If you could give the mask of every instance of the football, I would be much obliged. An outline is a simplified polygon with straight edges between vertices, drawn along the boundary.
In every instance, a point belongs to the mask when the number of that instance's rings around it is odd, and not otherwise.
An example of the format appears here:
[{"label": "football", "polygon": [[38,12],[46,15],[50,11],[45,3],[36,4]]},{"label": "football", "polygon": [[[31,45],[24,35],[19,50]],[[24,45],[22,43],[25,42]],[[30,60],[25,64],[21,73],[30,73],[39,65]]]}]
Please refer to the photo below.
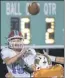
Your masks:
[{"label": "football", "polygon": [[35,15],[39,13],[40,9],[39,4],[35,2],[33,2],[29,4],[28,8],[28,12],[33,15]]}]

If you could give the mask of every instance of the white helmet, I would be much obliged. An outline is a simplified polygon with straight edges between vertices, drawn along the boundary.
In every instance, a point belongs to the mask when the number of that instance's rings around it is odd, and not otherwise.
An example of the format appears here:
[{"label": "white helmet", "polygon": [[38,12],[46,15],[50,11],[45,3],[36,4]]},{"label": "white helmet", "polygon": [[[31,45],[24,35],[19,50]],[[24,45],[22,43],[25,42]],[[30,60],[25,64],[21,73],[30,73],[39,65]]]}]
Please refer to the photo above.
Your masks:
[{"label": "white helmet", "polygon": [[12,39],[21,39],[22,42],[23,38],[22,33],[16,30],[12,30],[14,31],[11,31],[9,35],[7,41],[8,39],[8,46],[11,48],[21,48],[22,45],[20,41],[20,43],[18,42],[19,43],[15,42],[12,42]]}]

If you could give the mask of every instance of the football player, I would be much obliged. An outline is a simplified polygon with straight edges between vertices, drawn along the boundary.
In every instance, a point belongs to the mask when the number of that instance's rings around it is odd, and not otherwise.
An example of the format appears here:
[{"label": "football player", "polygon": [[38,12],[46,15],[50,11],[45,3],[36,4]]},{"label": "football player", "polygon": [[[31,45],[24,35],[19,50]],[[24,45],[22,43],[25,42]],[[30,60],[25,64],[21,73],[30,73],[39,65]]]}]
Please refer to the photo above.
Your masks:
[{"label": "football player", "polygon": [[15,30],[13,30],[9,35],[7,41],[8,39],[8,47],[3,49],[1,52],[3,61],[5,62],[3,63],[6,63],[8,71],[8,74],[7,72],[6,77],[10,77],[10,78],[14,77],[17,78],[15,77],[19,78],[19,77],[23,78],[24,76],[24,78],[29,77],[30,77],[30,72],[34,71],[33,70],[34,62],[35,59],[34,59],[36,55],[36,54],[35,50],[30,48],[26,48],[23,43],[24,38],[23,37],[21,33],[22,32],[19,32]]}]

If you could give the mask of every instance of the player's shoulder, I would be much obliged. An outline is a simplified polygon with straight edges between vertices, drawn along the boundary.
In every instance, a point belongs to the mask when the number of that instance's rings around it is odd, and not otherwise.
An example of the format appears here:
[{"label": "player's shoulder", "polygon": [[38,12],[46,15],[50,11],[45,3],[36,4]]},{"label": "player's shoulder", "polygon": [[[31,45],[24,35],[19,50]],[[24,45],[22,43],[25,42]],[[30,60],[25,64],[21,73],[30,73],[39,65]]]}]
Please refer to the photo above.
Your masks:
[{"label": "player's shoulder", "polygon": [[3,48],[1,51],[1,55],[2,59],[4,59],[11,56],[11,52],[12,53],[10,49],[8,48]]},{"label": "player's shoulder", "polygon": [[4,53],[7,52],[5,53],[11,52],[11,49],[7,48],[3,48],[1,51],[2,54],[2,52]]},{"label": "player's shoulder", "polygon": [[7,48],[3,48],[2,51],[11,51],[11,49]]},{"label": "player's shoulder", "polygon": [[34,51],[36,50],[32,48],[28,48],[28,50],[33,51]]}]

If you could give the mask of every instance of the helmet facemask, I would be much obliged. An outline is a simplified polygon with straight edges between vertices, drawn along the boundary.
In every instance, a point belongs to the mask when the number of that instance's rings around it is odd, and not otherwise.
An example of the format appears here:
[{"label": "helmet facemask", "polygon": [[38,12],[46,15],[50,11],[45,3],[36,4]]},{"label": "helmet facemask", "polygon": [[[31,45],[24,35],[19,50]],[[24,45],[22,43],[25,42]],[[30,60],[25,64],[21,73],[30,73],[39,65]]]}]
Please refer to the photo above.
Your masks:
[{"label": "helmet facemask", "polygon": [[15,50],[19,49],[23,49],[22,48],[24,44],[23,43],[23,39],[15,38],[14,38],[8,41],[8,47],[12,49],[17,49]]}]

